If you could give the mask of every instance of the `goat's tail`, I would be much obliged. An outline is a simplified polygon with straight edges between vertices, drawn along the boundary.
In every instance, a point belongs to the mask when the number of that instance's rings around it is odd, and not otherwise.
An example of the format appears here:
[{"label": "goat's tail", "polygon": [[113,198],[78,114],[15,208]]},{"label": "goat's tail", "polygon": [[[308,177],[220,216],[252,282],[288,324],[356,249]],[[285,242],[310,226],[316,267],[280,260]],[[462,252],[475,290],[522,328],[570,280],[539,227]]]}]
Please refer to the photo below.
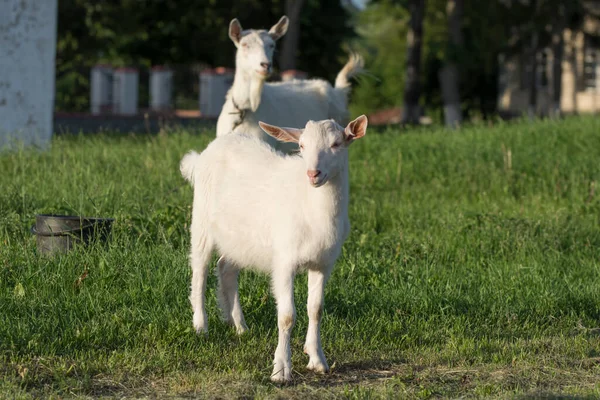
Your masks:
[{"label": "goat's tail", "polygon": [[185,155],[182,159],[180,163],[180,171],[183,177],[193,185],[194,183],[194,169],[196,165],[199,158],[200,154],[192,150]]},{"label": "goat's tail", "polygon": [[349,79],[363,72],[364,62],[363,58],[359,54],[355,53],[351,53],[348,61],[346,64],[338,74],[335,81],[335,88],[338,89],[348,88],[350,85]]}]

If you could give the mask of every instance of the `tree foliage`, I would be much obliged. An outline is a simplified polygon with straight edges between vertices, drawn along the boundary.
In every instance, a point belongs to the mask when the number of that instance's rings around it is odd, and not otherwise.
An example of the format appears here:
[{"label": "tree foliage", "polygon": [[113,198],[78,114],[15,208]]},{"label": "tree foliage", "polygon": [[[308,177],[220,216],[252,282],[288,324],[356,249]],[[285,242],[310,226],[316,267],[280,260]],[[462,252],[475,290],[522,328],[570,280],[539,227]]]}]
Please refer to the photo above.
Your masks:
[{"label": "tree foliage", "polygon": [[406,61],[406,42],[407,26],[410,15],[405,7],[391,0],[385,0],[372,3],[357,17],[357,31],[358,37],[355,46],[365,59],[365,63],[369,73],[360,79],[360,86],[353,88],[353,114],[369,113],[381,108],[392,106],[401,106],[403,102],[402,96],[404,85],[404,69]]},{"label": "tree foliage", "polygon": [[[182,0],[178,1],[160,0],[108,0],[91,2],[86,0],[60,0],[59,6],[57,57],[57,109],[82,110],[87,109],[89,94],[89,68],[96,63],[110,63],[116,66],[130,65],[146,68],[159,64],[188,65],[200,63],[216,66],[234,67],[235,48],[228,38],[228,24],[233,17],[238,18],[244,28],[269,28],[284,14],[284,0]],[[348,13],[338,0],[306,0],[301,16],[300,49],[298,56],[298,67],[311,75],[333,78],[345,61],[341,43],[352,37],[353,31]]]},{"label": "tree foliage", "polygon": [[[57,60],[57,108],[65,110],[87,110],[89,99],[89,68],[96,63],[110,63],[116,65],[132,65],[144,68],[159,64],[188,65],[234,66],[235,48],[229,40],[227,32],[229,21],[236,16],[245,28],[270,28],[285,12],[286,0],[181,0],[176,2],[165,0],[107,0],[91,2],[86,0],[60,0],[59,5]],[[446,8],[447,0],[428,0],[423,25],[422,62],[420,78],[421,104],[435,120],[441,119],[442,100],[439,79],[439,70],[450,61],[458,65],[461,107],[467,119],[475,113],[485,117],[496,111],[499,54],[530,52],[532,34],[536,34],[539,49],[551,45],[561,27],[576,27],[581,25],[584,14],[592,12],[585,7],[591,1],[579,0],[465,0],[461,27],[464,40],[461,46],[449,46]],[[367,113],[387,107],[402,106],[406,75],[407,47],[407,31],[410,18],[410,0],[369,0],[366,10],[354,16],[337,0],[304,0],[300,19],[299,45],[296,53],[296,68],[332,81],[347,58],[347,49],[358,50],[365,58],[368,72],[352,90],[352,114]],[[195,104],[195,97],[191,95],[191,104]],[[192,75],[187,81],[198,79]],[[276,54],[275,66],[280,59]]]},{"label": "tree foliage", "polygon": [[[442,103],[438,75],[440,69],[448,59],[458,64],[460,72],[460,96],[463,110],[467,115],[475,113],[486,117],[495,111],[497,95],[498,57],[500,53],[520,52],[526,47],[533,32],[540,32],[539,46],[546,46],[550,43],[553,26],[562,15],[556,12],[562,6],[565,10],[566,26],[571,27],[581,24],[583,0],[540,0],[540,12],[534,14],[535,0],[495,0],[489,1],[465,0],[462,27],[464,42],[463,47],[449,46],[446,7],[447,0],[428,0],[424,22],[424,34],[422,54],[423,59],[421,100],[435,119],[440,119]],[[367,66],[373,78],[365,78],[355,93],[354,112],[370,112],[380,108],[402,105],[402,94],[404,90],[404,67],[406,63],[406,33],[409,17],[408,0],[372,0],[357,20],[357,45],[367,56]]]}]

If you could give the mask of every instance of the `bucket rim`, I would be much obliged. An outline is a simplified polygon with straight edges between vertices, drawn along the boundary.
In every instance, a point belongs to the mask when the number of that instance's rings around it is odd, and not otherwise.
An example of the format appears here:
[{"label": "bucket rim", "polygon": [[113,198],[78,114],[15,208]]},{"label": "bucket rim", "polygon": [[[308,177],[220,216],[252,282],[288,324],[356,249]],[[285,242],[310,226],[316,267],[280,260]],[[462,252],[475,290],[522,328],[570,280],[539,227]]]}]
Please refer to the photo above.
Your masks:
[{"label": "bucket rim", "polygon": [[31,226],[30,231],[33,235],[38,236],[52,237],[67,236],[71,236],[93,227],[97,225],[93,223],[91,224],[83,225],[83,226],[75,228],[53,232],[43,232],[37,231],[35,224]]},{"label": "bucket rim", "polygon": [[53,218],[67,220],[77,220],[98,221],[113,221],[116,219],[114,218],[92,217],[88,217],[73,215],[46,214],[36,214],[35,216],[37,220],[38,217],[47,218]]},{"label": "bucket rim", "polygon": [[[53,237],[62,236],[71,236],[97,226],[103,228],[110,228],[115,219],[111,218],[87,217],[72,215],[44,214],[36,214],[35,217],[36,222],[32,226],[29,231],[36,236],[49,236]],[[41,232],[36,229],[37,224],[42,224],[42,225],[51,223],[50,220],[60,223],[60,221],[69,221],[78,222],[78,226],[72,227],[68,229],[53,230],[47,231],[43,228]]]}]

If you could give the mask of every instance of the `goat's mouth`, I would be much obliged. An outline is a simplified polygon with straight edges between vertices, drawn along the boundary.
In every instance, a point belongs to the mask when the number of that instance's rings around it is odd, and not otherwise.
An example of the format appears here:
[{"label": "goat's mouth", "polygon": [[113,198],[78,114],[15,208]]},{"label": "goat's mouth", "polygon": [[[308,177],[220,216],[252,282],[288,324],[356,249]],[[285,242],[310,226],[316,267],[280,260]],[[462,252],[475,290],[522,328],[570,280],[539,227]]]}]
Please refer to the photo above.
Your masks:
[{"label": "goat's mouth", "polygon": [[269,76],[270,72],[271,71],[265,70],[256,70],[257,74],[262,75],[260,76],[265,77]]},{"label": "goat's mouth", "polygon": [[315,188],[317,188],[323,185],[327,182],[328,178],[328,176],[327,174],[323,174],[313,178],[309,178],[309,183]]}]

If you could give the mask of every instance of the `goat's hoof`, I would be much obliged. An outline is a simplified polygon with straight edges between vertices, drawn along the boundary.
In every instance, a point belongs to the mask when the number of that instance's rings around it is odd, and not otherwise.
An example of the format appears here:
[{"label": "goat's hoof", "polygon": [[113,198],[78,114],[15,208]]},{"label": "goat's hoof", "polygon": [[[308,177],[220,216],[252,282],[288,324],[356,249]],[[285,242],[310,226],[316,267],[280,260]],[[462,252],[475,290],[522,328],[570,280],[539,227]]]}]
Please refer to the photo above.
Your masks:
[{"label": "goat's hoof", "polygon": [[311,371],[322,374],[328,373],[329,372],[329,368],[327,364],[328,363],[324,363],[321,361],[314,361],[310,360],[306,368]]},{"label": "goat's hoof", "polygon": [[201,335],[203,336],[208,334],[208,330],[207,327],[195,327],[196,334]]},{"label": "goat's hoof", "polygon": [[199,312],[194,312],[193,319],[193,325],[195,329],[198,334],[206,334],[208,331],[208,319],[205,313]]},{"label": "goat's hoof", "polygon": [[291,370],[290,368],[286,368],[282,366],[280,367],[276,366],[274,369],[272,374],[270,378],[272,382],[277,383],[287,383],[291,382]]},{"label": "goat's hoof", "polygon": [[271,381],[275,383],[283,384],[290,383],[291,381],[291,377],[287,377],[282,373],[278,374],[275,374],[271,376]]},{"label": "goat's hoof", "polygon": [[248,331],[248,327],[244,325],[242,326],[240,326],[236,327],[236,331],[237,335],[242,335],[246,332]]}]

